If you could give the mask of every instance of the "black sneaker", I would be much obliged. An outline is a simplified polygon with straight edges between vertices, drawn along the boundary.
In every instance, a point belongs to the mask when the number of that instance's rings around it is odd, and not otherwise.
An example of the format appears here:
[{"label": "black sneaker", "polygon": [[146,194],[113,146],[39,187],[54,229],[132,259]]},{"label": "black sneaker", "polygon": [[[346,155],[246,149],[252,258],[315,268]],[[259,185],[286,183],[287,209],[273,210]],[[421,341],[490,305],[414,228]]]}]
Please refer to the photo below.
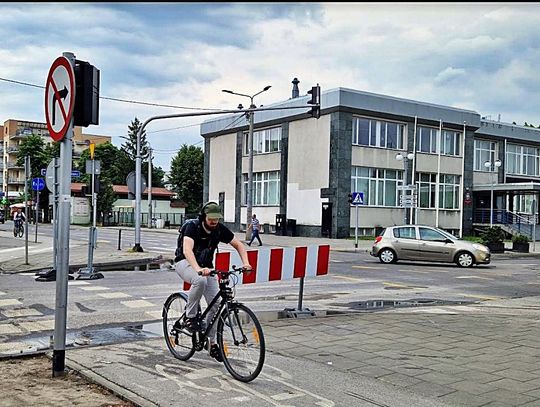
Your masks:
[{"label": "black sneaker", "polygon": [[223,358],[222,357],[220,348],[218,344],[212,344],[210,348],[209,355],[215,359],[217,361],[221,363],[223,362]]},{"label": "black sneaker", "polygon": [[184,320],[184,327],[188,332],[193,333],[200,330],[200,324],[197,317],[191,318],[185,317]]}]

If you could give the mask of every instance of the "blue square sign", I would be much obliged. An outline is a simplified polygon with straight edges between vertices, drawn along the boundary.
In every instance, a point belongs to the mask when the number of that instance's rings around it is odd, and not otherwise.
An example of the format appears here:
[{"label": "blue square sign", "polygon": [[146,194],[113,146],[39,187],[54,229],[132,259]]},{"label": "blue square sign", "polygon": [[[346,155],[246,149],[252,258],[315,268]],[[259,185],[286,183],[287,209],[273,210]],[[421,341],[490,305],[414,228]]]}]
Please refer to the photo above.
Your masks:
[{"label": "blue square sign", "polygon": [[355,205],[363,205],[364,203],[364,193],[362,192],[352,192],[352,204]]}]

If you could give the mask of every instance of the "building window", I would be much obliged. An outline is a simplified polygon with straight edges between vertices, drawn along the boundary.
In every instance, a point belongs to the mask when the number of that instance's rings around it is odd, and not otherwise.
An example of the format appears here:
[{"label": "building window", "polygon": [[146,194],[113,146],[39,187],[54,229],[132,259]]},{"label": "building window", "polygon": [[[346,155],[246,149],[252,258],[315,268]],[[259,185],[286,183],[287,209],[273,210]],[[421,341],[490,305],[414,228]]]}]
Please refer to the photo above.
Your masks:
[{"label": "building window", "polygon": [[460,156],[460,141],[462,133],[450,130],[443,130],[441,140],[439,140],[439,129],[420,126],[417,129],[417,145],[416,150],[418,152],[438,154],[439,152],[443,155]]},{"label": "building window", "polygon": [[439,190],[439,208],[444,209],[459,209],[459,200],[460,176],[454,175],[442,174],[440,175]]},{"label": "building window", "polygon": [[[253,134],[253,154],[259,154],[277,152],[281,151],[281,145],[282,131],[281,127],[272,128],[256,131]],[[248,143],[248,139],[249,133],[244,133],[244,144],[245,148],[244,151],[245,155],[249,155]]]},{"label": "building window", "polygon": [[403,149],[403,142],[405,130],[405,125],[400,123],[386,121],[355,117],[353,120],[352,145],[360,145],[396,149]]},{"label": "building window", "polygon": [[474,171],[492,171],[494,167],[487,169],[484,164],[489,161],[493,163],[495,161],[496,153],[496,143],[491,141],[481,140],[474,140]]},{"label": "building window", "polygon": [[352,167],[351,180],[351,192],[364,192],[364,203],[369,206],[398,206],[399,195],[397,186],[403,184],[403,171],[362,167]]},{"label": "building window", "polygon": [[507,144],[506,159],[506,172],[510,174],[534,176],[540,176],[540,149],[536,148],[512,144]]},{"label": "building window", "polygon": [[[440,174],[439,193],[439,209],[459,209],[459,197],[460,177],[456,175],[452,175]],[[419,208],[436,208],[436,180],[437,174],[431,173],[419,173],[417,179],[419,194]]]},{"label": "building window", "polygon": [[[253,173],[253,205],[264,206],[264,205],[273,206],[279,205],[280,201],[280,175],[279,171],[272,171],[270,172],[265,172]],[[243,174],[244,181],[243,184],[243,194],[242,201],[244,205],[247,205],[247,198],[248,176],[247,174]]]}]

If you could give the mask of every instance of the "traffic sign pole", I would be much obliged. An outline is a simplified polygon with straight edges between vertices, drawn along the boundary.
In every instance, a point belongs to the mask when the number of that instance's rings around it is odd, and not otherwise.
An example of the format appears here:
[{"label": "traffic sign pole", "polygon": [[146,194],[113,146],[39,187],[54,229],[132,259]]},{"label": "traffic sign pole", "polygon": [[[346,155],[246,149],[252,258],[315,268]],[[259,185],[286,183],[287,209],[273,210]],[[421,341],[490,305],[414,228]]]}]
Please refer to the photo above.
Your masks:
[{"label": "traffic sign pole", "polygon": [[359,225],[358,216],[358,209],[359,205],[356,205],[356,220],[355,237],[355,251],[358,247],[358,223]]},{"label": "traffic sign pole", "polygon": [[[75,96],[75,88],[73,68],[75,64],[75,54],[65,52],[62,56],[70,62],[66,67],[70,81],[71,94],[69,94],[71,107],[65,115],[64,109],[61,116],[65,122],[66,132],[62,135],[63,128],[57,131],[58,123],[50,123],[49,110],[46,109],[47,123],[50,131],[52,130],[61,139],[60,154],[60,180],[58,214],[58,265],[56,283],[56,297],[54,343],[52,367],[54,377],[65,375],[65,356],[68,282],[69,270],[69,247],[71,211],[71,185],[72,155],[73,145],[72,141],[73,133],[73,107]],[[46,94],[46,107],[49,109],[50,104]],[[53,104],[60,102],[60,100],[53,100]],[[50,72],[48,82],[51,76]]]}]

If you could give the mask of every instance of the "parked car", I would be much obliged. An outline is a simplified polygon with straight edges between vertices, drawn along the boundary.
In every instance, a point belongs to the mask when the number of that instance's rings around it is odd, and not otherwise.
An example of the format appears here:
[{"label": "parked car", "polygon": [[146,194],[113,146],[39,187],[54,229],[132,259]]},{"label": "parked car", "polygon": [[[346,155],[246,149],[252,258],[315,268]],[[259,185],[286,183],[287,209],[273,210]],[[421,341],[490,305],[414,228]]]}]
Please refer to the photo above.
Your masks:
[{"label": "parked car", "polygon": [[490,249],[482,244],[462,240],[441,229],[433,227],[420,225],[403,225],[385,228],[375,240],[370,255],[379,258],[382,263],[393,263],[399,260],[409,260],[433,262],[454,262],[461,267],[470,267],[475,264],[489,264],[491,257]]}]

